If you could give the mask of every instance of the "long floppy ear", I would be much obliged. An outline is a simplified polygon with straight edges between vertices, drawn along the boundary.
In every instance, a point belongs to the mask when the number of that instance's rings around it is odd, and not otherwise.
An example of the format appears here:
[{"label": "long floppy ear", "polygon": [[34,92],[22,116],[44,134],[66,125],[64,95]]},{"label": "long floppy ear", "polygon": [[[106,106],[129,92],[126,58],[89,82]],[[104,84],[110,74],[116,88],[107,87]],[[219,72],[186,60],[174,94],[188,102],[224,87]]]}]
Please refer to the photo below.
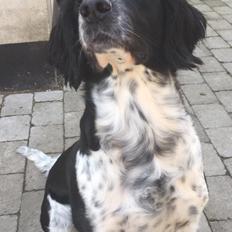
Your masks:
[{"label": "long floppy ear", "polygon": [[164,9],[165,29],[164,34],[163,47],[165,59],[172,72],[178,69],[190,69],[196,67],[197,64],[202,64],[201,60],[192,54],[197,42],[205,37],[206,25],[206,21],[203,15],[197,9],[192,6],[185,0],[162,0]]},{"label": "long floppy ear", "polygon": [[71,0],[60,1],[60,0],[56,2],[58,2],[59,6],[59,13],[56,25],[54,26],[50,36],[49,47],[49,59],[51,64],[53,65],[63,74],[66,84],[68,83],[77,90],[82,80],[79,67],[80,59],[82,59],[83,53],[81,56],[81,46],[79,42],[78,19],[78,14],[74,12],[75,6],[75,1]]}]

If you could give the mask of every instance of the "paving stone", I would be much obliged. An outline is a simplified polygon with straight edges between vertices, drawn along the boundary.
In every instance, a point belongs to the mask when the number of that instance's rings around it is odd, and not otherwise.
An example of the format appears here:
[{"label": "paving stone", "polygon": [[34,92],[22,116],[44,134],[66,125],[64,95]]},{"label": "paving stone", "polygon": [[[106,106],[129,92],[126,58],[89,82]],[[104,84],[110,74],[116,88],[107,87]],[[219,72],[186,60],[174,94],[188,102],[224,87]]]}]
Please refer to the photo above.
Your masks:
[{"label": "paving stone", "polygon": [[217,92],[216,94],[221,103],[223,104],[225,108],[228,112],[232,112],[232,91],[220,91],[222,92]]},{"label": "paving stone", "polygon": [[224,18],[230,23],[232,23],[232,14],[230,15],[223,15]]},{"label": "paving stone", "polygon": [[212,228],[213,232],[231,232],[232,226],[232,220],[227,220],[229,221],[218,221],[212,222],[210,223]]},{"label": "paving stone", "polygon": [[215,12],[211,11],[207,12],[204,12],[204,16],[205,16],[207,20],[208,20],[222,19],[222,16]]},{"label": "paving stone", "polygon": [[16,141],[14,142],[4,142],[0,143],[0,150],[1,154],[0,155],[0,174],[4,174],[15,173],[24,172],[25,162],[25,160],[21,157],[15,153],[16,149],[20,146],[25,145],[28,143],[25,141]]},{"label": "paving stone", "polygon": [[227,174],[226,173],[226,170],[221,160],[217,154],[215,150],[212,145],[213,144],[206,143],[202,143],[202,148],[204,163],[204,171],[206,176],[223,175]]},{"label": "paving stone", "polygon": [[2,109],[1,115],[3,116],[18,115],[27,114],[31,114],[32,110],[33,96],[33,94],[29,93],[27,94],[13,94],[5,97]]},{"label": "paving stone", "polygon": [[43,175],[35,166],[33,162],[29,161],[28,160],[26,171],[25,191],[40,190],[45,188],[46,177],[45,179],[44,173]]},{"label": "paving stone", "polygon": [[208,25],[207,24],[206,33],[206,37],[218,36],[218,35],[215,30],[214,30]]},{"label": "paving stone", "polygon": [[223,64],[223,65],[228,72],[232,75],[232,63],[227,63]]},{"label": "paving stone", "polygon": [[201,142],[205,142],[205,143],[209,142],[209,139],[206,133],[205,134],[205,130],[204,130],[196,116],[192,116],[194,128],[195,128]]},{"label": "paving stone", "polygon": [[232,157],[232,127],[227,127],[229,128],[220,128],[210,129],[206,130],[207,133],[212,142],[216,149],[219,154],[220,155],[224,157]]},{"label": "paving stone", "polygon": [[220,20],[208,20],[208,24],[215,30],[221,30],[232,29],[232,28],[231,24],[226,21],[227,20],[222,19]]},{"label": "paving stone", "polygon": [[221,62],[232,62],[232,48],[223,48],[221,49],[213,49],[211,50],[215,57]]},{"label": "paving stone", "polygon": [[202,60],[204,63],[204,65],[200,66],[200,71],[203,72],[216,72],[225,71],[220,63],[213,57],[203,57]]},{"label": "paving stone", "polygon": [[61,90],[57,91],[51,91],[41,92],[37,92],[36,91],[35,96],[34,98],[36,102],[40,102],[53,101],[62,101],[63,99],[63,91],[59,91]]},{"label": "paving stone", "polygon": [[222,15],[231,14],[232,14],[232,9],[230,7],[226,6],[221,6],[217,7],[212,8],[217,12]]},{"label": "paving stone", "polygon": [[187,111],[187,113],[191,115],[191,116],[195,114],[194,113],[189,103],[188,102],[187,98],[185,96],[182,91],[180,91],[181,97],[181,98],[183,101],[184,106],[186,111]]},{"label": "paving stone", "polygon": [[218,31],[219,35],[225,40],[228,41],[232,41],[232,30],[220,30],[222,31]]},{"label": "paving stone", "polygon": [[78,92],[71,91],[67,92],[64,93],[64,106],[65,112],[83,112],[84,108],[84,103],[83,96],[82,98],[83,92],[79,90],[78,91]]},{"label": "paving stone", "polygon": [[232,90],[232,77],[225,72],[220,72],[216,73],[204,73],[203,76],[206,81],[209,85],[214,91],[228,90]]},{"label": "paving stone", "polygon": [[21,174],[14,174],[12,175],[1,175],[0,178],[0,207],[0,215],[3,214],[14,214],[18,212],[20,207],[21,198],[23,185],[23,175]]},{"label": "paving stone", "polygon": [[18,116],[6,117],[0,118],[0,129],[1,127],[0,134],[0,142],[4,141],[17,140],[24,140],[28,139],[29,134],[30,120],[30,116],[25,116]]},{"label": "paving stone", "polygon": [[72,146],[73,144],[79,140],[79,137],[75,137],[73,138],[66,138],[65,141],[65,150],[66,150]]},{"label": "paving stone", "polygon": [[201,218],[198,232],[211,232],[211,230],[209,226],[208,222],[204,214],[203,214]]},{"label": "paving stone", "polygon": [[212,11],[212,10],[208,5],[204,4],[197,4],[199,5],[195,5],[195,9],[196,7],[199,11],[203,12]]},{"label": "paving stone", "polygon": [[217,102],[217,100],[215,96],[208,86],[205,84],[197,84],[195,85],[185,85],[181,87],[185,95],[191,104],[205,104]]},{"label": "paving stone", "polygon": [[31,231],[38,232],[42,232],[42,230],[40,224],[40,209],[43,197],[43,191],[39,191],[35,192],[28,192],[23,194],[22,200],[21,213],[19,223],[19,232],[33,232]]},{"label": "paving stone", "polygon": [[42,125],[49,125],[54,124],[52,125],[59,124],[63,124],[63,103],[61,102],[45,102],[41,103],[36,103],[34,106],[32,118],[32,124],[37,126]]},{"label": "paving stone", "polygon": [[205,105],[197,105],[193,106],[193,109],[204,128],[212,128],[225,127],[232,126],[232,120],[228,114],[221,105],[217,104],[209,104]]},{"label": "paving stone", "polygon": [[225,163],[226,167],[232,177],[232,158],[231,158],[229,159],[224,160],[224,165]]},{"label": "paving stone", "polygon": [[194,51],[194,55],[198,57],[205,57],[210,56],[212,55],[210,51],[205,47],[203,43],[199,43]]},{"label": "paving stone", "polygon": [[215,177],[207,177],[208,188],[210,193],[210,199],[207,206],[206,207],[205,211],[207,216],[209,220],[224,220],[231,219],[232,217],[232,203],[231,199],[232,191],[232,179],[228,176],[219,176]]},{"label": "paving stone", "polygon": [[221,2],[223,1],[217,0],[204,0],[204,3],[210,6],[211,7],[221,6],[225,6],[225,3]]},{"label": "paving stone", "polygon": [[65,113],[65,137],[73,137],[80,136],[80,121],[82,114],[79,112],[68,112],[70,113]]},{"label": "paving stone", "polygon": [[63,126],[61,125],[48,125],[50,126],[38,127],[32,127],[31,130],[31,135],[29,141],[29,146],[40,150],[46,153],[59,153],[63,151]]},{"label": "paving stone", "polygon": [[184,71],[178,71],[177,79],[180,84],[196,84],[203,83],[204,81],[201,75],[197,70],[195,71],[188,71],[182,70]]},{"label": "paving stone", "polygon": [[223,48],[227,48],[231,46],[225,42],[221,37],[208,37],[210,38],[206,38],[204,42],[206,46],[210,49]]},{"label": "paving stone", "polygon": [[17,216],[15,215],[8,215],[4,216],[0,216],[0,231],[3,232],[16,232],[17,230]]}]

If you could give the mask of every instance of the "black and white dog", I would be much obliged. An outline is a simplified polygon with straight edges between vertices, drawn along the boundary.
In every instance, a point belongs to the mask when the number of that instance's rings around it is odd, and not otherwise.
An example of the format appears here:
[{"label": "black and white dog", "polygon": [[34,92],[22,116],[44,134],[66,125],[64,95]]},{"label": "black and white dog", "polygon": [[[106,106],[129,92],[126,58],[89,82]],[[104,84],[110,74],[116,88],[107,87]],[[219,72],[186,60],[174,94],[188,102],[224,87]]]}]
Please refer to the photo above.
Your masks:
[{"label": "black and white dog", "polygon": [[193,127],[190,117],[186,114],[175,86],[175,74],[178,69],[191,69],[202,62],[192,54],[197,42],[205,36],[206,21],[201,13],[184,0],[59,0],[60,12],[58,22],[51,34],[51,61],[64,75],[66,82],[77,89],[81,82],[85,82],[85,100],[86,108],[80,123],[81,131],[80,140],[57,158],[51,158],[39,151],[26,147],[18,148],[19,153],[34,161],[37,167],[48,174],[44,199],[42,204],[41,223],[44,231],[55,232],[69,232],[76,229],[80,232],[197,232],[200,216],[208,198],[208,193],[204,178],[200,143]]}]

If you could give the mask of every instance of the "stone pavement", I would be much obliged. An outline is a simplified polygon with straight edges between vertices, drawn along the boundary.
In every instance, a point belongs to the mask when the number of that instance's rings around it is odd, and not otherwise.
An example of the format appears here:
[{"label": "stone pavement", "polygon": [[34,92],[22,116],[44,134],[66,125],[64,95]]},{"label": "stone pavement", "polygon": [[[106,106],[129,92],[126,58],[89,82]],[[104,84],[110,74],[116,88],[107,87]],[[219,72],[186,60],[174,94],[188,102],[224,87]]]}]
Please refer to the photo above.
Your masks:
[{"label": "stone pavement", "polygon": [[[190,0],[194,5],[204,13],[208,20],[207,39],[199,45],[195,52],[206,64],[195,71],[181,71],[178,78],[186,107],[188,111],[192,116],[196,128],[201,140],[204,154],[206,179],[210,193],[210,200],[202,219],[200,232],[232,232],[232,105],[232,0]],[[15,154],[15,150],[18,146],[26,144],[32,147],[38,148],[51,155],[60,153],[77,139],[79,135],[79,120],[84,107],[81,97],[81,90],[76,93],[67,89],[58,91],[0,95],[0,232],[41,232],[39,221],[39,210],[43,193],[45,179],[34,167],[31,162],[25,160]]]}]

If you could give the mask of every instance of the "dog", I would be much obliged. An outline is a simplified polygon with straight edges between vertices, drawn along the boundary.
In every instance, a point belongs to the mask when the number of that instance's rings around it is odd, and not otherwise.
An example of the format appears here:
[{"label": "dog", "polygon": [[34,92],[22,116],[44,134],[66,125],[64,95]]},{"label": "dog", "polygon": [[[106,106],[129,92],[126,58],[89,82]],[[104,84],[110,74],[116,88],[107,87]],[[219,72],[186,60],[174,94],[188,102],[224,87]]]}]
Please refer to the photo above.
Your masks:
[{"label": "dog", "polygon": [[41,208],[41,224],[44,232],[68,232],[76,230],[82,232],[197,232],[200,216],[208,200],[208,193],[204,177],[200,143],[192,124],[190,116],[186,113],[177,90],[175,78],[178,69],[192,69],[203,62],[192,54],[198,41],[205,37],[206,21],[202,14],[185,0],[59,0],[60,12],[56,26],[52,30],[50,42],[50,60],[64,76],[66,83],[77,89],[83,81],[85,88],[85,110],[80,122],[81,133],[79,141],[58,157],[49,157],[40,151],[27,147],[20,147],[17,152],[34,161],[36,166],[47,175],[44,199]]}]

